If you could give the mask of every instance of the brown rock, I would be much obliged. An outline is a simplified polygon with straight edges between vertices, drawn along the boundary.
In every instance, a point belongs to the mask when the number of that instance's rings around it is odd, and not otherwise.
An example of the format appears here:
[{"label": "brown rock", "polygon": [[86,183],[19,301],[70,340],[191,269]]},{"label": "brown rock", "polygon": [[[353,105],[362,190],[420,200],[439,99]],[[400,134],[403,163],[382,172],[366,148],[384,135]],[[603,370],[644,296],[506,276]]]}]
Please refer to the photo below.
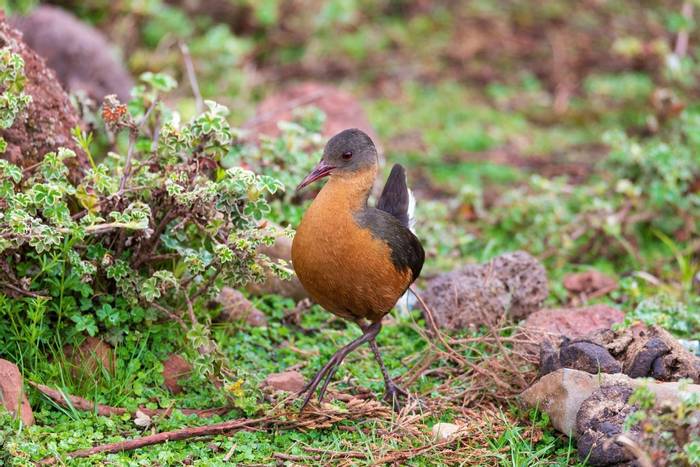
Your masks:
[{"label": "brown rock", "polygon": [[20,417],[24,426],[30,426],[34,424],[34,419],[32,409],[24,391],[22,375],[16,365],[6,360],[0,359],[0,395],[2,396],[0,403],[4,408],[14,415]]},{"label": "brown rock", "polygon": [[620,373],[622,368],[619,362],[612,357],[605,347],[594,343],[583,341],[576,341],[574,342],[566,342],[561,345],[560,352],[560,363],[562,367],[575,369],[585,371],[594,374],[601,373]]},{"label": "brown rock", "polygon": [[123,103],[130,99],[130,92],[135,83],[123,65],[116,60],[113,54],[113,48],[102,33],[61,8],[46,5],[42,5],[32,11],[29,16],[12,18],[11,24],[23,33],[24,42],[46,60],[47,65],[55,72],[64,89],[70,92],[82,91],[99,103],[107,94],[116,94]]},{"label": "brown rock", "polygon": [[[284,280],[276,276],[271,269],[265,268],[266,279],[263,283],[249,282],[246,286],[246,290],[250,293],[257,296],[268,294],[275,294],[291,298],[297,302],[309,297],[307,293],[296,276],[295,274],[288,280]],[[268,256],[273,261],[283,260],[290,264],[291,262],[291,251],[292,239],[283,235],[279,235],[272,246],[261,246],[257,251]]]},{"label": "brown rock", "polygon": [[[576,434],[578,455],[582,462],[592,466],[604,466],[615,465],[635,459],[622,445],[618,445],[614,440],[624,431],[624,424],[627,417],[636,407],[628,403],[629,398],[633,391],[632,387],[625,385],[615,385],[598,388],[581,405],[576,418]],[[635,425],[626,435],[637,438],[639,434],[639,428]]]},{"label": "brown rock", "polygon": [[330,137],[348,128],[357,128],[363,130],[377,143],[378,138],[358,100],[350,94],[334,86],[317,82],[303,82],[292,85],[281,91],[270,95],[262,101],[257,110],[256,116],[245,126],[251,130],[253,136],[264,134],[270,136],[276,136],[280,133],[276,123],[280,121],[292,121],[294,108],[306,106],[316,106],[326,114],[326,118],[322,133],[326,137]]},{"label": "brown rock", "polygon": [[284,391],[292,393],[298,393],[305,387],[305,381],[303,375],[297,371],[291,370],[293,371],[283,371],[285,372],[271,374],[263,381],[262,386],[265,388],[269,388],[280,391]]},{"label": "brown rock", "polygon": [[616,289],[618,285],[616,280],[595,270],[571,274],[564,277],[563,284],[566,289],[574,295],[583,295],[589,298],[603,296]]},{"label": "brown rock", "polygon": [[182,356],[175,354],[171,354],[163,363],[163,376],[165,385],[170,392],[174,394],[178,394],[183,391],[181,386],[180,386],[178,381],[189,376],[192,370],[192,366]]},{"label": "brown rock", "polygon": [[497,323],[505,317],[518,319],[528,315],[541,306],[548,293],[546,270],[535,258],[524,252],[515,252],[499,256],[482,265],[470,265],[435,278],[429,281],[422,297],[433,311],[438,325],[450,329],[462,329],[466,327]]},{"label": "brown rock", "polygon": [[222,306],[221,313],[218,320],[231,322],[244,321],[249,325],[258,327],[267,325],[267,319],[263,312],[259,310],[237,290],[229,287],[224,287],[221,291],[217,300]]},{"label": "brown rock", "polygon": [[0,134],[8,143],[6,151],[2,157],[22,167],[29,167],[41,161],[46,153],[64,147],[74,150],[78,156],[67,161],[73,179],[79,178],[81,170],[89,165],[86,156],[72,139],[71,129],[79,125],[80,121],[77,112],[72,106],[67,95],[61,87],[53,71],[48,68],[43,59],[22,41],[21,34],[6,22],[4,14],[0,11],[0,47],[7,47],[24,58],[26,80],[25,93],[32,96],[32,101],[25,112],[18,117],[10,129],[0,130]]},{"label": "brown rock", "polygon": [[523,350],[535,354],[539,348],[538,344],[545,341],[558,345],[563,336],[573,340],[600,330],[608,330],[613,324],[620,323],[624,320],[624,314],[617,309],[604,305],[594,305],[586,307],[575,308],[543,309],[531,314],[525,321],[521,328],[521,334],[525,334],[536,342],[535,344],[522,344]]},{"label": "brown rock", "polygon": [[680,379],[689,379],[696,383],[700,383],[700,357],[692,354],[665,330],[657,326],[649,326],[641,324],[629,328],[613,331],[601,332],[592,337],[599,343],[607,348],[613,356],[621,362],[624,373],[632,377],[651,377],[663,381],[676,381]]},{"label": "brown rock", "polygon": [[77,349],[70,345],[64,346],[64,351],[68,364],[70,365],[73,376],[77,378],[93,378],[96,373],[101,373],[103,369],[113,375],[116,363],[116,358],[112,348],[105,342],[89,335]]}]

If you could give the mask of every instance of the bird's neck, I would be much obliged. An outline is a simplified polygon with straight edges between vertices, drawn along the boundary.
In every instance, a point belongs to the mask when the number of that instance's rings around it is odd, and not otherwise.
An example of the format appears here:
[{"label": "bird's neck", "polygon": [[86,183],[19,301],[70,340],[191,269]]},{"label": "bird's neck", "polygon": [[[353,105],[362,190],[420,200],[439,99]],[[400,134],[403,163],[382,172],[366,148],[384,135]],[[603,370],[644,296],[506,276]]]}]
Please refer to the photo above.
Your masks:
[{"label": "bird's neck", "polygon": [[374,167],[350,174],[333,174],[314,201],[315,205],[326,205],[334,209],[343,210],[354,212],[362,209],[366,207],[368,198],[377,173],[377,168]]}]

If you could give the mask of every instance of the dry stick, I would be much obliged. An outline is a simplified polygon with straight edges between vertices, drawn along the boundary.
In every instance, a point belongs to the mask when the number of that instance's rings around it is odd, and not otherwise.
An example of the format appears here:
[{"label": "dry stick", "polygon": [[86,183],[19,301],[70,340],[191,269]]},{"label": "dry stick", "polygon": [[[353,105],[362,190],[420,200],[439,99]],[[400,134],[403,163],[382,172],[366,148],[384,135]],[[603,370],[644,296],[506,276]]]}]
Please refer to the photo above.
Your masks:
[{"label": "dry stick", "polygon": [[[679,57],[684,57],[687,52],[689,41],[689,32],[687,28],[683,28],[678,34],[674,49],[674,54]],[[692,20],[693,14],[693,3],[689,1],[683,2],[681,13],[684,18],[688,20]]]},{"label": "dry stick", "polygon": [[49,299],[49,297],[38,294],[34,292],[28,291],[15,286],[9,283],[4,282],[0,282],[0,287],[4,287],[17,293],[30,297],[34,298],[38,298]]},{"label": "dry stick", "polygon": [[[96,409],[98,415],[103,416],[122,415],[130,412],[126,408],[97,404],[81,397],[68,394],[56,389],[32,381],[28,381],[29,384],[46,396],[60,405],[67,408],[72,407],[78,410],[85,411],[93,411]],[[232,409],[225,406],[207,409],[192,409],[182,408],[176,409],[187,415],[196,415],[204,418],[227,413]],[[149,416],[169,415],[173,410],[173,408],[161,409],[153,409],[141,407],[137,410]]]},{"label": "dry stick", "polygon": [[152,302],[148,304],[157,309],[166,315],[170,318],[178,323],[185,333],[189,332],[189,329],[183,319],[172,312],[168,310],[164,307],[160,305],[155,302]]},{"label": "dry stick", "polygon": [[416,298],[424,310],[429,321],[429,325],[432,329],[432,330],[451,355],[453,355],[458,362],[466,363],[465,359],[451,348],[451,347],[446,341],[440,330],[439,330],[435,321],[433,313],[424,301],[417,292],[414,286],[412,284],[409,288]]},{"label": "dry stick", "polygon": [[183,42],[179,42],[179,47],[182,54],[188,78],[195,100],[195,110],[197,114],[200,114],[204,109],[203,101],[199,86],[198,84],[194,67],[188,46]]},{"label": "dry stick", "polygon": [[[86,449],[70,452],[65,455],[69,458],[82,458],[101,453],[115,453],[137,449],[152,445],[170,441],[177,441],[197,437],[218,435],[241,430],[265,426],[271,422],[274,418],[268,417],[253,419],[240,419],[209,425],[197,427],[189,427],[177,430],[164,432],[129,440],[105,444]],[[52,456],[45,458],[38,462],[38,465],[55,465],[59,460]]]}]

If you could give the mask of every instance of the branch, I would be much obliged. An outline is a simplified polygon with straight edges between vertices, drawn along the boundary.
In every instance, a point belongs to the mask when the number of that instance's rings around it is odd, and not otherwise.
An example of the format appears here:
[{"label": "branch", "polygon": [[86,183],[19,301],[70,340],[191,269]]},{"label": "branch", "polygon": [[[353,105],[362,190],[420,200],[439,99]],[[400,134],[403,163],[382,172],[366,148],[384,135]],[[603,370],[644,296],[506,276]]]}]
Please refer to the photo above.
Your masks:
[{"label": "branch", "polygon": [[[61,391],[29,380],[28,383],[50,399],[62,406],[68,408],[72,407],[78,410],[91,412],[96,409],[98,415],[103,416],[122,415],[126,413],[130,413],[128,409],[120,407],[114,407],[101,404],[97,404],[78,396],[66,394]],[[222,415],[230,411],[232,408],[224,406],[215,408],[205,409],[192,409],[182,408],[176,409],[187,415],[195,415],[205,418],[217,415]],[[141,407],[137,410],[149,416],[168,415],[173,412],[173,408],[161,409],[152,409]]]},{"label": "branch", "polygon": [[195,110],[197,114],[202,113],[204,107],[202,98],[196,76],[194,67],[188,46],[183,42],[179,42],[179,47],[182,54],[188,79],[195,99]]},{"label": "branch", "polygon": [[[164,432],[159,433],[134,439],[100,445],[90,448],[71,452],[66,454],[66,458],[84,458],[100,453],[115,453],[137,449],[148,446],[165,442],[182,440],[197,437],[217,435],[248,429],[265,427],[274,419],[270,417],[264,417],[255,419],[239,419],[206,426],[194,427],[189,427],[177,430]],[[43,459],[37,465],[53,465],[61,461],[55,457],[51,456]]]}]

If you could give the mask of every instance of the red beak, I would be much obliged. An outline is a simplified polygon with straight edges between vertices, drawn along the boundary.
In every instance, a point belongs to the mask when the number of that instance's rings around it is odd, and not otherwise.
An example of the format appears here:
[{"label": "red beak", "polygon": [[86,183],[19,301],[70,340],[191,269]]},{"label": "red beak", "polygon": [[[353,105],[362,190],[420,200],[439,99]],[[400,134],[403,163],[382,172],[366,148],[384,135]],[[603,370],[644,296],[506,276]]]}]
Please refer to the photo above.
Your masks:
[{"label": "red beak", "polygon": [[297,191],[318,180],[331,174],[335,167],[328,164],[322,159],[311,172],[302,181],[297,187]]}]

